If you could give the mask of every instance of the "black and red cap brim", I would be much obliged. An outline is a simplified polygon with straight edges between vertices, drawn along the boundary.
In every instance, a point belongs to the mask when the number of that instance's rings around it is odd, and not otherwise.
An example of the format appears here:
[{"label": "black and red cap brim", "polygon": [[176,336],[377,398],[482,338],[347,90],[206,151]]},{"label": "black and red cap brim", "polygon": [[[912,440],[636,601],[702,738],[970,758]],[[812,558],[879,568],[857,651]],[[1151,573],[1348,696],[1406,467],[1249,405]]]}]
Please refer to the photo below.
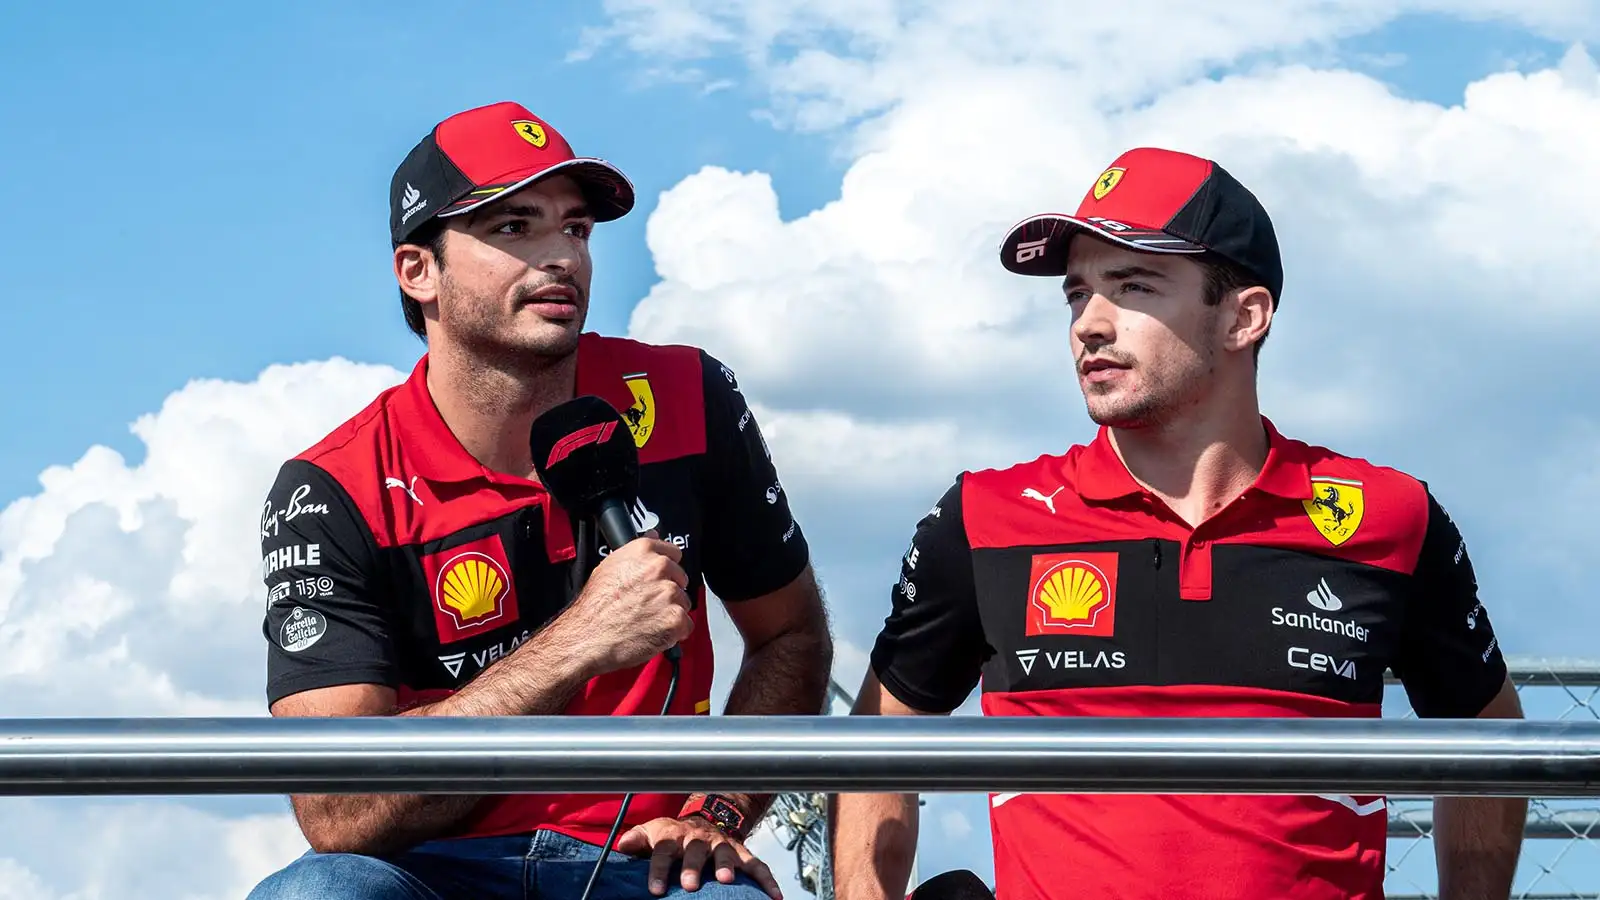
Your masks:
[{"label": "black and red cap brim", "polygon": [[629,179],[614,165],[602,159],[587,157],[578,157],[541,168],[513,174],[511,178],[500,183],[475,187],[438,214],[438,218],[448,218],[469,213],[545,178],[562,175],[572,178],[584,192],[591,213],[597,222],[613,221],[626,215],[636,203],[635,191]]},{"label": "black and red cap brim", "polygon": [[1001,264],[1012,273],[1033,276],[1065,276],[1071,239],[1085,233],[1142,252],[1177,254],[1200,254],[1208,249],[1158,228],[1119,221],[1086,219],[1059,213],[1045,213],[1032,216],[1014,225],[1007,234],[1000,247]]}]

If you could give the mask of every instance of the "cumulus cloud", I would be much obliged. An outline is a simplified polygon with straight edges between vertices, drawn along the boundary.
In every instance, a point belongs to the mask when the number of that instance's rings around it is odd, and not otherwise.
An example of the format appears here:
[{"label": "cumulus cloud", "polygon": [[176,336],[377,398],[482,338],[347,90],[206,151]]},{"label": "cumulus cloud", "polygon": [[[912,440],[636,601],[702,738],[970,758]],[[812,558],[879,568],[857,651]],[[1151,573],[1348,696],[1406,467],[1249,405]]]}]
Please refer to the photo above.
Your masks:
[{"label": "cumulus cloud", "polygon": [[[665,63],[713,53],[740,53],[765,88],[780,125],[831,129],[849,163],[836,201],[787,221],[768,175],[707,167],[663,194],[647,234],[661,280],[635,310],[630,331],[643,339],[700,342],[731,363],[771,424],[771,441],[800,509],[842,532],[826,562],[851,579],[850,628],[866,629],[884,612],[895,552],[924,508],[958,471],[1025,459],[1092,436],[1066,357],[1068,317],[1052,279],[1020,279],[1001,270],[995,248],[1009,225],[1034,212],[1074,208],[1092,178],[1124,148],[1156,144],[1216,157],[1273,211],[1289,269],[1283,303],[1262,363],[1263,408],[1291,434],[1408,469],[1429,480],[1473,538],[1491,600],[1513,591],[1517,603],[1572,614],[1586,609],[1572,593],[1527,594],[1522,541],[1498,527],[1510,517],[1530,520],[1534,544],[1582,519],[1559,490],[1537,496],[1489,486],[1521,464],[1529,443],[1576,440],[1551,428],[1549,412],[1592,423],[1577,387],[1600,375],[1585,338],[1596,326],[1592,296],[1600,281],[1586,250],[1600,242],[1600,224],[1584,213],[1600,201],[1600,83],[1592,56],[1578,43],[1548,69],[1491,73],[1467,86],[1454,106],[1405,99],[1372,75],[1331,64],[1313,68],[1293,60],[1311,44],[1337,50],[1337,41],[1406,12],[1445,12],[1439,3],[1244,3],[1221,10],[1180,3],[1109,9],[1015,11],[952,2],[725,6],[688,0],[662,4],[613,3],[610,30],[593,34]],[[1479,2],[1449,8],[1466,17],[1513,21],[1540,33],[1593,34],[1599,17],[1582,5]],[[1558,653],[1562,639],[1502,615],[1511,647]],[[1582,460],[1582,441],[1552,459]],[[851,502],[850,518],[827,514]]]},{"label": "cumulus cloud", "polygon": [[105,447],[92,448],[74,464],[44,471],[41,493],[15,501],[0,514],[0,685],[5,715],[261,715],[264,654],[258,623],[265,600],[260,578],[256,512],[281,462],[299,452],[402,376],[391,368],[332,361],[270,368],[249,384],[197,381],[170,396],[159,411],[141,418],[131,427],[146,449],[144,460],[133,465]]},{"label": "cumulus cloud", "polygon": [[0,857],[0,897],[4,900],[131,900],[161,896],[189,900],[236,900],[245,896],[260,879],[307,849],[291,817],[282,814],[224,815],[171,802],[143,801],[127,803],[68,800],[8,799],[0,803],[0,823],[7,837],[4,857]]}]

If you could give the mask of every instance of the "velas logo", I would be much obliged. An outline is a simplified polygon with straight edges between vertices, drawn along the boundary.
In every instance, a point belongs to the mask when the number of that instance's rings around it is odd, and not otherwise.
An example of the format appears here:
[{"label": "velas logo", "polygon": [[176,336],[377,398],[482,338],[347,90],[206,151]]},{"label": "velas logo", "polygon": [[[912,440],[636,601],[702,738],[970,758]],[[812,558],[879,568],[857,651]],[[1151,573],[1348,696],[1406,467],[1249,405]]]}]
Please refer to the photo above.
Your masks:
[{"label": "velas logo", "polygon": [[529,120],[514,120],[511,124],[519,136],[536,148],[543,149],[547,143],[547,134],[542,124]]},{"label": "velas logo", "polygon": [[653,433],[656,415],[653,393],[647,373],[640,373],[624,375],[624,379],[635,401],[622,415],[629,427],[637,448],[643,448]]},{"label": "velas logo", "polygon": [[1111,167],[1101,174],[1095,183],[1093,190],[1093,196],[1095,200],[1102,200],[1119,184],[1125,173],[1125,169],[1120,167]]},{"label": "velas logo", "polygon": [[424,556],[421,562],[431,585],[435,621],[441,643],[452,643],[518,620],[519,612],[516,592],[502,541],[497,534],[452,548]]},{"label": "velas logo", "polygon": [[1115,609],[1118,554],[1099,552],[1034,555],[1032,559],[1028,607],[1026,613],[1026,634],[1030,636],[1077,636],[1112,637],[1115,630]]},{"label": "velas logo", "polygon": [[1360,481],[1319,476],[1312,476],[1313,498],[1301,502],[1313,525],[1334,546],[1342,545],[1357,531],[1364,517],[1364,490]]}]

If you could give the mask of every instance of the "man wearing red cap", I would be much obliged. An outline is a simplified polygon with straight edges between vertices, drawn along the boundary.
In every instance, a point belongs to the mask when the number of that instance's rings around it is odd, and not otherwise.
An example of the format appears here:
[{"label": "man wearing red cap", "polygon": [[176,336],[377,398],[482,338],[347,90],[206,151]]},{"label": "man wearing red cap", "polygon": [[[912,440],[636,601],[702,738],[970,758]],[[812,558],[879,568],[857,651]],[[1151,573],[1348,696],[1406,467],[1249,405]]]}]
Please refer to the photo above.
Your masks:
[{"label": "man wearing red cap", "polygon": [[[745,641],[744,659],[727,701],[727,714],[818,715],[825,701],[833,650],[809,554],[757,424],[729,369],[697,347],[648,345],[584,332],[591,280],[590,231],[631,211],[635,191],[619,169],[602,160],[577,156],[555,128],[520,105],[501,103],[452,115],[415,146],[393,176],[390,193],[393,264],[407,324],[428,346],[409,379],[282,467],[263,508],[260,528],[267,590],[268,700],[274,716],[704,715],[709,713],[714,663],[704,599],[714,591]],[[553,898],[561,900],[671,896],[688,891],[734,900],[781,896],[770,871],[742,844],[762,816],[768,797],[729,795],[304,795],[291,799],[312,851],[257,886],[252,898]],[[529,430],[540,414],[580,394],[598,396],[618,410],[638,453],[639,492],[630,514],[641,538],[612,549],[556,502],[537,479]]]},{"label": "man wearing red cap", "polygon": [[[1378,717],[1386,669],[1397,673],[1417,714],[1427,717],[1521,717],[1460,533],[1425,484],[1405,474],[1286,437],[1260,414],[1256,388],[1257,358],[1278,304],[1284,278],[1272,222],[1254,195],[1211,160],[1149,147],[1125,153],[1096,179],[1075,215],[1040,214],[1015,225],[1001,245],[1002,264],[1020,275],[1063,277],[1075,373],[1098,433],[1093,442],[1001,470],[964,472],[917,526],[854,712],[867,715],[948,714],[981,682],[984,714],[1069,716]],[[997,896],[1327,900],[1384,896],[1385,798],[1329,794],[1312,796],[992,795],[991,815]],[[1442,898],[1507,897],[1517,861],[1526,806],[1520,799],[1437,799],[1434,833]],[[902,897],[918,832],[914,795],[844,795],[833,818],[837,895],[844,900]]]}]

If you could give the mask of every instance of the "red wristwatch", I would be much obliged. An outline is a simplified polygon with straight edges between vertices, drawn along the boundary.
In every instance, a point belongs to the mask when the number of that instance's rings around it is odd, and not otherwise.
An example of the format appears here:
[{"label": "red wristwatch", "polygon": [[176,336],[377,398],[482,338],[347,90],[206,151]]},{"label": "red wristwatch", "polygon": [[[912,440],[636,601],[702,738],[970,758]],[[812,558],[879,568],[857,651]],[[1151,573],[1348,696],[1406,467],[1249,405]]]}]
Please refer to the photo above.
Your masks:
[{"label": "red wristwatch", "polygon": [[680,814],[681,819],[695,814],[706,819],[725,834],[734,835],[740,834],[745,820],[745,815],[736,804],[726,797],[715,794],[709,794],[693,800]]}]

